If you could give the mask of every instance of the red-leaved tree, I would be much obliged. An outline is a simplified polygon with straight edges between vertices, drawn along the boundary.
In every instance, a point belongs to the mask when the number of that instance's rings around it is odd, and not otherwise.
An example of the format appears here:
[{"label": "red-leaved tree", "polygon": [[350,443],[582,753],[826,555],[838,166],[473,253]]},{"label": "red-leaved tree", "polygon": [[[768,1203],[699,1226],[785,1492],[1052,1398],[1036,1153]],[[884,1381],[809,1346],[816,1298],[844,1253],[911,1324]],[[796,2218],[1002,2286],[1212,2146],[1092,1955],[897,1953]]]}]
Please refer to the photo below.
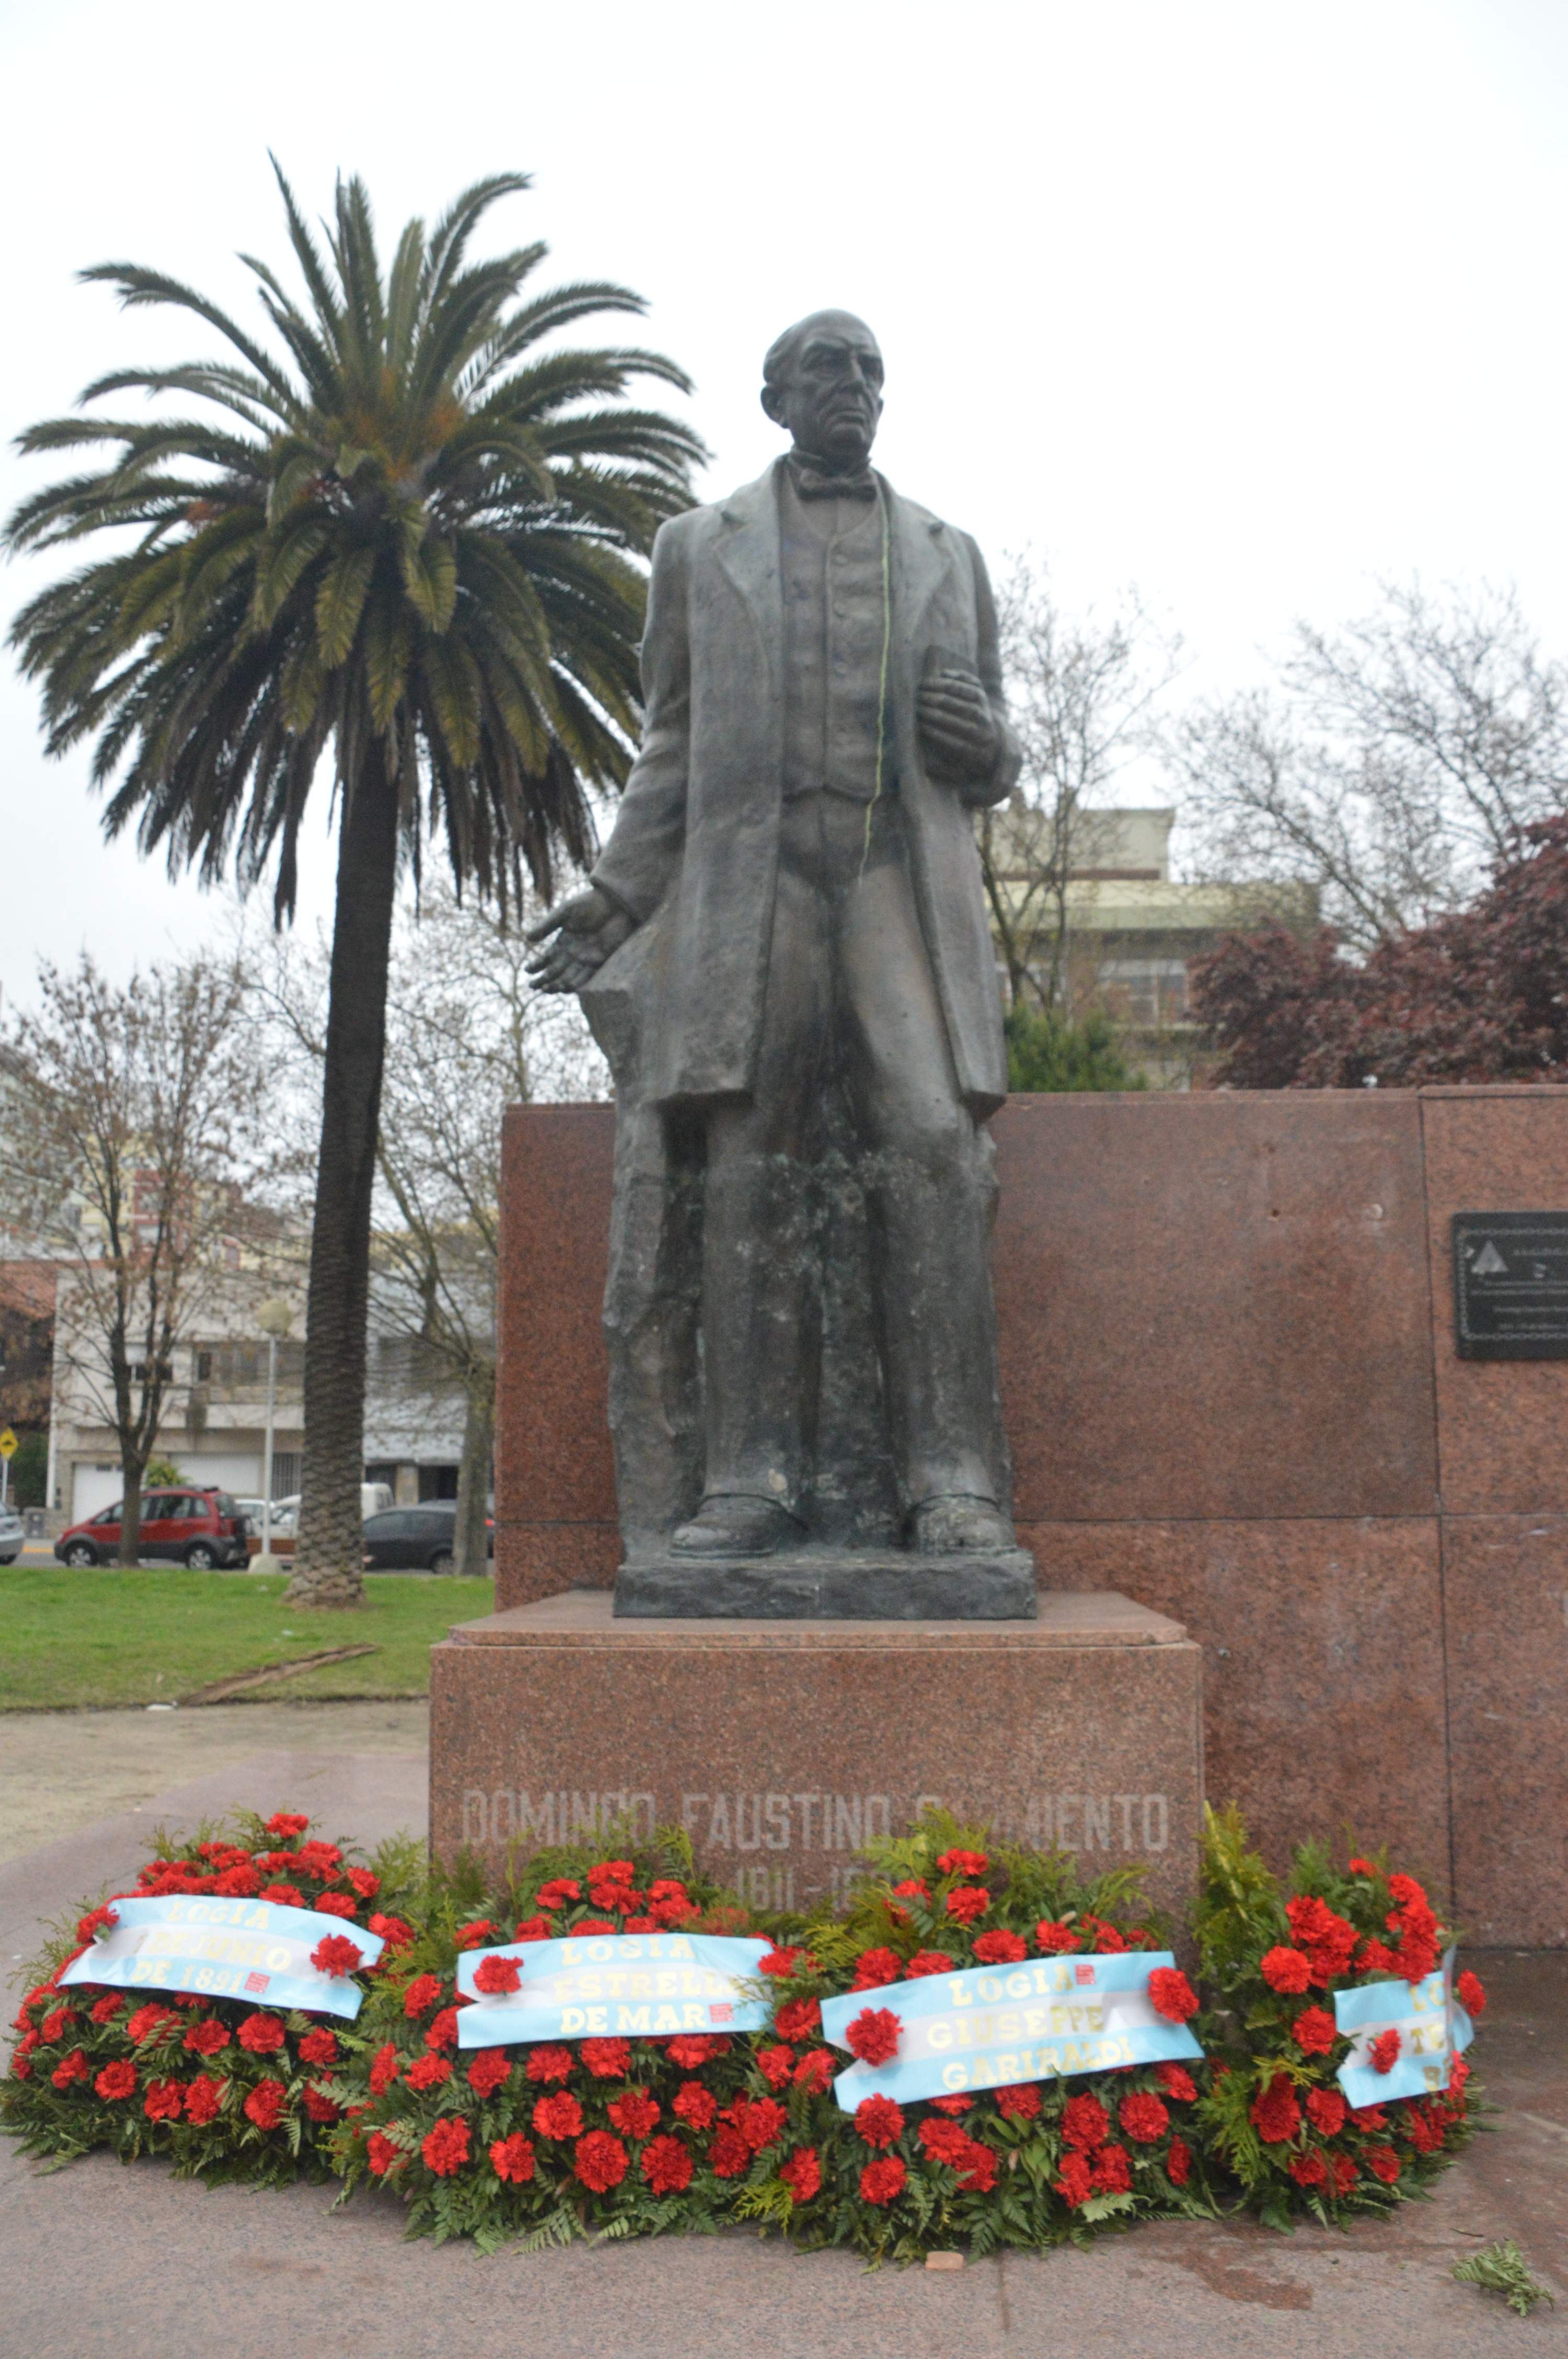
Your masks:
[{"label": "red-leaved tree", "polygon": [[1567,814],[1525,827],[1513,853],[1496,864],[1491,884],[1465,909],[1384,940],[1358,965],[1340,956],[1336,932],[1325,927],[1305,941],[1278,927],[1248,936],[1229,935],[1190,969],[1191,1008],[1220,1052],[1208,1085],[1240,1088],[1408,1086],[1443,1082],[1568,1082],[1568,818]]}]

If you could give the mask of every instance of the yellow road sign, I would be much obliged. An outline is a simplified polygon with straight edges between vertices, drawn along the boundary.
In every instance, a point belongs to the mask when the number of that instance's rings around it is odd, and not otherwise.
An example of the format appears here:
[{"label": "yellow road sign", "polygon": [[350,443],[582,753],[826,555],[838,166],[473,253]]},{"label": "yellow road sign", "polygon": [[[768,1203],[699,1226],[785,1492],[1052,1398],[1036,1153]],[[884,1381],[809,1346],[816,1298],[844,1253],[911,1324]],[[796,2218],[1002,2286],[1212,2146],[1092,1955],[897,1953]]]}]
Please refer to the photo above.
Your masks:
[{"label": "yellow road sign", "polygon": [[16,1452],[18,1446],[17,1439],[13,1430],[7,1428],[0,1435],[0,1458],[8,1462]]}]

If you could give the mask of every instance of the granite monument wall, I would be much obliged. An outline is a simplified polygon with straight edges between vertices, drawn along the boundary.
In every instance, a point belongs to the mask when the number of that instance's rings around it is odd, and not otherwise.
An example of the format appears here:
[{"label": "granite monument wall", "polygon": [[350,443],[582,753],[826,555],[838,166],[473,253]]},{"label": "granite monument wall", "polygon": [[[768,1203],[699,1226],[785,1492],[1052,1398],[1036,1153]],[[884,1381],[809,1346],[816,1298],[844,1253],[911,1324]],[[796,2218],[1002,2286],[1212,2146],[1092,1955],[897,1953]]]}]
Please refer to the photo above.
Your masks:
[{"label": "granite monument wall", "polygon": [[[1271,1857],[1303,1832],[1381,1841],[1452,1897],[1474,1940],[1568,1945],[1568,1361],[1460,1361],[1454,1351],[1448,1223],[1454,1212],[1568,1207],[1568,1092],[1490,1088],[1392,1092],[1045,1096],[1013,1100],[994,1123],[1002,1197],[994,1250],[1003,1386],[1019,1532],[1052,1591],[1119,1591],[1184,1625],[1202,1647],[1209,1799],[1237,1799]],[[619,1556],[600,1323],[614,1134],[610,1107],[514,1107],[506,1135],[496,1527],[497,1608],[613,1579]]]}]

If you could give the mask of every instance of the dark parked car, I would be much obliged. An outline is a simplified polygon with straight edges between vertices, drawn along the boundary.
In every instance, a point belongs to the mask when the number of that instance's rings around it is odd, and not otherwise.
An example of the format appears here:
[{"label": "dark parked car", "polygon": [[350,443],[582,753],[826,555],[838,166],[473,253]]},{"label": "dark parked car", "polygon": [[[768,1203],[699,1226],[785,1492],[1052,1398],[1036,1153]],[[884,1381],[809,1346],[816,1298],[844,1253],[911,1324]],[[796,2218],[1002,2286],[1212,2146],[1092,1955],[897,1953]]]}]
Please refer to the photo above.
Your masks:
[{"label": "dark parked car", "polygon": [[[196,1570],[243,1567],[248,1563],[247,1524],[234,1498],[224,1491],[184,1487],[150,1490],[141,1501],[140,1557],[178,1561]],[[65,1529],[54,1545],[55,1559],[70,1567],[83,1568],[115,1562],[121,1541],[122,1502],[115,1502],[90,1519]]]},{"label": "dark parked car", "polygon": [[[362,1528],[368,1570],[424,1570],[441,1574],[453,1572],[456,1513],[454,1501],[432,1501],[416,1506],[388,1509],[367,1518]],[[487,1518],[487,1553],[493,1554],[493,1527]]]}]

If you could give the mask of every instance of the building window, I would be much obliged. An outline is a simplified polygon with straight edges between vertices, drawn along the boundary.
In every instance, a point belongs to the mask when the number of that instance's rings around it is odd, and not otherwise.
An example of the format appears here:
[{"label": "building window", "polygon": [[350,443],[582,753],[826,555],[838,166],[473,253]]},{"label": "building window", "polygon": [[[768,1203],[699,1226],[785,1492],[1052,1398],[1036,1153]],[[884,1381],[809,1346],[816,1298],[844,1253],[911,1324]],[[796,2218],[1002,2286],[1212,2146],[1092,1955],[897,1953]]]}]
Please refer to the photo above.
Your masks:
[{"label": "building window", "polygon": [[292,1497],[300,1491],[302,1481],[302,1453],[297,1451],[279,1451],[275,1449],[273,1462],[273,1497],[277,1498]]},{"label": "building window", "polygon": [[1155,1027],[1186,1021],[1188,1014],[1188,984],[1185,961],[1171,958],[1124,958],[1103,961],[1098,972],[1099,995],[1108,1014],[1115,1020],[1141,1027]]}]

